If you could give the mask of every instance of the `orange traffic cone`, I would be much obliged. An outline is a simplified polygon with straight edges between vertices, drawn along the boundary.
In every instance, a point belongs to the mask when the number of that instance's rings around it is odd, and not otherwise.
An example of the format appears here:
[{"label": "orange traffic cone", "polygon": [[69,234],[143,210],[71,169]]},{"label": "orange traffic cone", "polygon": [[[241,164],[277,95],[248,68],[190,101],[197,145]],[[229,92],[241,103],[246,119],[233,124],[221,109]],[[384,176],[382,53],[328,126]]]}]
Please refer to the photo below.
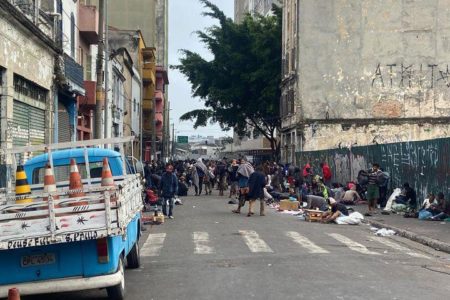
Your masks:
[{"label": "orange traffic cone", "polygon": [[103,160],[102,176],[101,185],[102,186],[115,186],[111,171],[109,166],[108,159],[105,157]]},{"label": "orange traffic cone", "polygon": [[19,291],[17,288],[12,288],[8,290],[8,300],[20,300],[20,296]]},{"label": "orange traffic cone", "polygon": [[[102,176],[101,185],[102,186],[108,186],[115,187],[114,179],[113,179],[111,171],[108,160],[106,157],[103,160]],[[117,199],[116,195],[112,194],[110,200],[111,201],[116,201]]]},{"label": "orange traffic cone", "polygon": [[19,165],[18,167],[17,165],[16,176],[16,204],[22,204],[31,203],[34,201],[30,198],[27,197],[31,194],[31,189],[29,184],[28,183],[27,177],[25,172],[23,166]]},{"label": "orange traffic cone", "polygon": [[[56,184],[53,172],[53,170],[50,165],[51,164],[47,164],[46,167],[44,177],[44,190],[43,188],[44,193],[53,194],[57,192]],[[52,195],[54,200],[55,200],[59,199],[59,195]],[[44,201],[48,201],[48,197],[44,197],[43,199]]]},{"label": "orange traffic cone", "polygon": [[[70,166],[70,172],[69,193],[68,193],[70,198],[82,197],[86,195],[83,191],[83,185],[79,171],[75,159],[71,159]],[[89,203],[82,201],[84,202],[72,203],[71,206],[86,205]]]}]

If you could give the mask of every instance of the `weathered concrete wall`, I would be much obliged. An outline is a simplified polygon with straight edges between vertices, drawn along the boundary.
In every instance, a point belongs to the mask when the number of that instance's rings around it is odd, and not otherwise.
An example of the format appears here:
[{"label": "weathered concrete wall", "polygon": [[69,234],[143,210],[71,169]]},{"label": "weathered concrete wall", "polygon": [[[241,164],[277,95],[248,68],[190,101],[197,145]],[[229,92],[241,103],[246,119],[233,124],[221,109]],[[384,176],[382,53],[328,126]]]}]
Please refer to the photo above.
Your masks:
[{"label": "weathered concrete wall", "polygon": [[329,119],[360,118],[364,119],[421,118],[449,117],[450,113],[450,70],[450,28],[447,23],[450,16],[450,0],[418,0],[414,1],[378,0],[300,0],[299,85],[301,110],[299,117],[304,120],[313,119]]},{"label": "weathered concrete wall", "polygon": [[10,71],[20,75],[29,80],[34,82],[44,88],[50,90],[53,82],[54,58],[53,53],[44,45],[33,39],[30,33],[23,30],[16,24],[11,23],[0,15],[0,65]]},{"label": "weathered concrete wall", "polygon": [[373,124],[359,125],[351,124],[313,124],[306,126],[303,132],[304,136],[303,151],[309,151],[330,149],[337,148],[349,148],[357,146],[383,144],[387,144],[403,142],[427,140],[450,137],[450,124],[432,124],[428,123],[414,124]]}]

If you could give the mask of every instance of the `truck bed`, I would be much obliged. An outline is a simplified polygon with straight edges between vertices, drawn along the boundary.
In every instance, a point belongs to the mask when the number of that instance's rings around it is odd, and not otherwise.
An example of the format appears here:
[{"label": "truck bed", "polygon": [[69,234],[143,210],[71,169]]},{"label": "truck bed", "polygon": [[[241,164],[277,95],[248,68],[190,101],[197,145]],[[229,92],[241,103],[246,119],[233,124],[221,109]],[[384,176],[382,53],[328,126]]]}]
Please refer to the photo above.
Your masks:
[{"label": "truck bed", "polygon": [[[113,177],[116,187],[101,187],[99,183],[94,181],[83,189],[87,196],[76,198],[68,198],[68,191],[67,184],[63,183],[57,184],[59,200],[54,200],[47,194],[43,194],[41,186],[32,186],[32,195],[33,203],[25,204],[15,204],[15,195],[0,195],[0,250],[13,249],[79,241],[98,239],[104,237],[122,235],[126,233],[126,228],[128,224],[142,208],[142,189],[139,176],[135,175]],[[44,197],[49,197],[48,201],[44,201]]]}]

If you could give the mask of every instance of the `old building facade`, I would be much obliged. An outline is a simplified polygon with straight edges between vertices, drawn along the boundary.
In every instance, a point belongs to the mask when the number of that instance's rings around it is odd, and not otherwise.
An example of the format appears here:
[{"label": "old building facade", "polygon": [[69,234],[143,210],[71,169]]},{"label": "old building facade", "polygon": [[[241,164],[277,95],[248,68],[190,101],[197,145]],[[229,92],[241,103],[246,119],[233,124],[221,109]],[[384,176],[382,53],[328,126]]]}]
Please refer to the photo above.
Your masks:
[{"label": "old building facade", "polygon": [[324,0],[283,0],[283,74],[281,108],[282,125],[281,134],[282,160],[286,162],[293,162],[309,151],[336,149],[430,140],[450,137],[450,114],[448,74],[448,64],[450,60],[449,41],[450,31],[446,25],[448,1],[431,2],[427,1],[359,1],[331,2]]},{"label": "old building facade", "polygon": [[[369,1],[348,1],[349,5],[329,5],[328,1],[286,0],[284,4],[283,55],[283,97],[281,102],[283,123],[282,138],[285,148],[283,159],[292,162],[291,152],[327,149],[343,146],[430,139],[448,136],[450,107],[447,100],[449,93],[447,82],[447,63],[450,59],[447,42],[448,29],[439,22],[446,17],[440,12],[444,3],[435,4],[414,2],[393,5],[390,1],[373,2]],[[318,26],[318,19],[327,21]]]}]

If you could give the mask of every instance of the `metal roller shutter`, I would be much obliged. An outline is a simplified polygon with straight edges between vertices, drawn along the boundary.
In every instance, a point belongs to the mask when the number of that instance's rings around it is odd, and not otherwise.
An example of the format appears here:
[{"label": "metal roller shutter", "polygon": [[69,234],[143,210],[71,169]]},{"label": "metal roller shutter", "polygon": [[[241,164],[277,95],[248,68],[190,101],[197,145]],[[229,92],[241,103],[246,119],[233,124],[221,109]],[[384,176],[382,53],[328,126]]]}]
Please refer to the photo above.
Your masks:
[{"label": "metal roller shutter", "polygon": [[58,103],[58,142],[70,142],[71,140],[71,134],[70,119],[69,114],[66,107],[61,103]]},{"label": "metal roller shutter", "polygon": [[[12,138],[13,146],[17,147],[31,145],[39,145],[45,143],[45,111],[41,109],[28,105],[19,101],[14,101],[13,106],[13,121]],[[38,153],[34,153],[30,155],[35,155]],[[25,157],[21,156],[21,160]]]}]

